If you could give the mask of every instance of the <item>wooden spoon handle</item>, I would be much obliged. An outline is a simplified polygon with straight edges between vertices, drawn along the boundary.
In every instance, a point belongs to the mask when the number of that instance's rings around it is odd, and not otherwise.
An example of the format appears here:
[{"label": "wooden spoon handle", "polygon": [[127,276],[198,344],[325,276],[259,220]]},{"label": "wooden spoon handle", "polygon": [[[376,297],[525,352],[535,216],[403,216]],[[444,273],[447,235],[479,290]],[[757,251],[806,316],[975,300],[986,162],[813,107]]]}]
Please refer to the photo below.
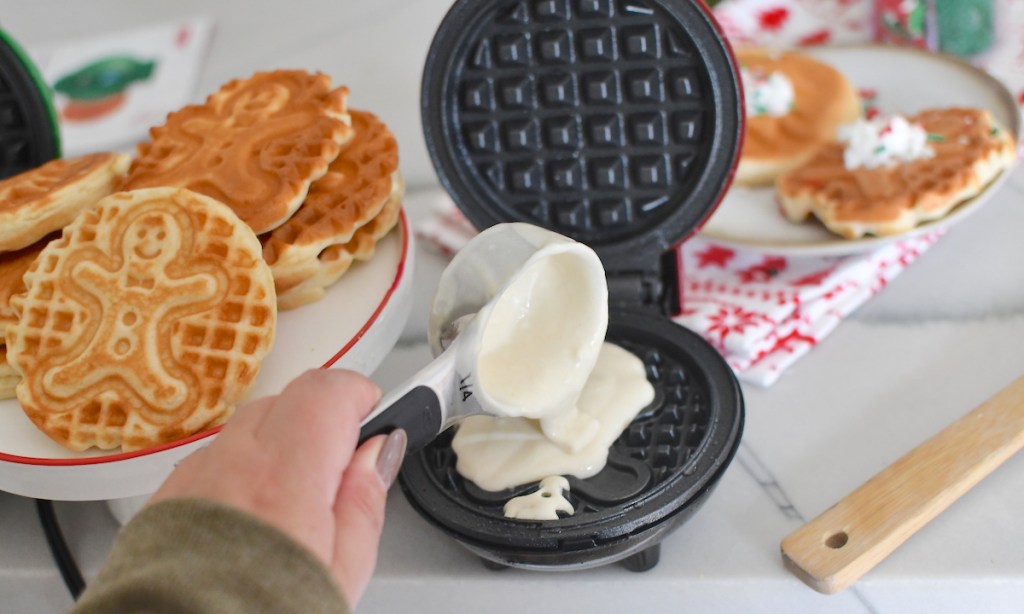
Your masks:
[{"label": "wooden spoon handle", "polygon": [[847,587],[891,553],[907,539],[1024,446],[1024,377],[1020,377],[988,400],[917,447],[870,479],[832,507],[785,538],[780,545],[786,567],[812,588],[822,593],[833,594]]}]

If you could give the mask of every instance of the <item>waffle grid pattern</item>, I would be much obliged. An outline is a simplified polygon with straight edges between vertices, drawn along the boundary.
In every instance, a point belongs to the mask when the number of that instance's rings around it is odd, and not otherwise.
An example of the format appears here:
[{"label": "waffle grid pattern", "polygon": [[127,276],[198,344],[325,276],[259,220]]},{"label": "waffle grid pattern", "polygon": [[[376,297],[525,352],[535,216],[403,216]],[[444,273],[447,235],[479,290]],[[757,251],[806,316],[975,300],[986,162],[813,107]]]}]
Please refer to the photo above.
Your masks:
[{"label": "waffle grid pattern", "polygon": [[312,184],[304,203],[289,220],[271,233],[264,245],[264,256],[278,280],[301,278],[301,271],[324,250],[332,246],[349,242],[356,231],[374,219],[383,208],[392,190],[398,168],[398,149],[396,140],[385,125],[371,113],[352,110],[351,114],[354,136],[328,168],[327,173]]},{"label": "waffle grid pattern", "polygon": [[485,187],[487,199],[502,203],[510,219],[526,219],[585,239],[614,240],[664,218],[673,203],[685,198],[710,145],[703,137],[713,111],[689,37],[656,2],[601,0],[520,0],[474,35],[475,39],[450,70],[460,131],[456,149],[465,160],[470,183]]},{"label": "waffle grid pattern", "polygon": [[[25,277],[27,292],[12,300],[19,322],[8,329],[10,363],[26,377],[19,389],[19,398],[28,416],[48,434],[76,449],[121,447],[128,451],[184,437],[224,421],[257,374],[260,362],[270,348],[277,317],[269,270],[261,259],[258,243],[252,235],[240,235],[241,225],[221,204],[175,192],[171,198],[152,197],[154,190],[113,195],[79,217],[60,238],[47,246]],[[64,366],[105,343],[91,344],[104,318],[103,306],[74,281],[84,262],[118,275],[125,272],[126,259],[116,251],[123,246],[131,223],[153,213],[166,214],[176,219],[183,232],[183,251],[175,257],[175,271],[167,270],[161,279],[123,274],[123,288],[135,285],[158,293],[172,279],[181,279],[200,273],[212,277],[219,285],[213,295],[171,308],[155,326],[171,332],[168,346],[148,349],[167,370],[185,382],[187,396],[170,411],[153,404],[169,383],[146,380],[137,363],[132,364],[129,377],[140,376],[141,391],[117,375],[105,377],[68,396],[47,389],[44,376],[48,366]],[[140,315],[125,313],[121,322],[129,327],[139,322]],[[130,341],[123,341],[125,354],[132,350]],[[134,341],[145,344],[144,335]]]},{"label": "waffle grid pattern", "polygon": [[312,272],[306,279],[278,294],[278,306],[282,309],[292,309],[320,299],[323,295],[326,288],[338,281],[348,270],[354,262],[370,260],[375,253],[377,243],[395,227],[399,219],[404,191],[404,183],[396,172],[392,180],[391,193],[383,207],[372,220],[356,230],[348,242],[333,244],[324,249],[314,261],[315,268],[310,267]]}]

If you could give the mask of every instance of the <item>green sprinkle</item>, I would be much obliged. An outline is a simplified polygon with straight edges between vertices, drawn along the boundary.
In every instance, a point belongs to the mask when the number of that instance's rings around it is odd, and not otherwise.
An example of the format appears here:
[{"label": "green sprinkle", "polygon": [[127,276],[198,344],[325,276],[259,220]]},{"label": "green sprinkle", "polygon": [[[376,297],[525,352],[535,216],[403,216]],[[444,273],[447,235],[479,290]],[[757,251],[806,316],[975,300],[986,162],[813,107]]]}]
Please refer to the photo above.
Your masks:
[{"label": "green sprinkle", "polygon": [[944,142],[947,138],[943,135],[934,133],[927,133],[927,140],[933,142]]},{"label": "green sprinkle", "polygon": [[883,153],[886,149],[885,145],[880,145],[875,148],[874,153],[876,154]]},{"label": "green sprinkle", "polygon": [[991,136],[996,136],[1000,133],[1000,129],[997,127],[992,127],[990,133]]}]

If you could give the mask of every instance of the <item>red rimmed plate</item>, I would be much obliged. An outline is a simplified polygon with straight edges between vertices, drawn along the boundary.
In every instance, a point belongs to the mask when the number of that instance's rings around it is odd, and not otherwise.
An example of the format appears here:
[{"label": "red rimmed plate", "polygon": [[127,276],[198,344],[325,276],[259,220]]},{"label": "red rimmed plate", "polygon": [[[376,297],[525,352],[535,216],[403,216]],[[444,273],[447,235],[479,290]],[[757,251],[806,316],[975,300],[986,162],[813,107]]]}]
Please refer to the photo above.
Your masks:
[{"label": "red rimmed plate", "polygon": [[[248,398],[256,398],[278,392],[288,381],[309,368],[342,367],[369,375],[395,344],[407,320],[412,304],[412,236],[403,212],[398,229],[379,243],[373,260],[356,265],[318,302],[279,314],[275,345],[265,360]],[[170,444],[138,452],[98,451],[74,452],[59,446],[36,428],[23,413],[15,399],[0,401],[0,490],[30,497],[60,500],[104,500],[138,496],[153,492],[181,459],[211,441],[219,427]]]}]

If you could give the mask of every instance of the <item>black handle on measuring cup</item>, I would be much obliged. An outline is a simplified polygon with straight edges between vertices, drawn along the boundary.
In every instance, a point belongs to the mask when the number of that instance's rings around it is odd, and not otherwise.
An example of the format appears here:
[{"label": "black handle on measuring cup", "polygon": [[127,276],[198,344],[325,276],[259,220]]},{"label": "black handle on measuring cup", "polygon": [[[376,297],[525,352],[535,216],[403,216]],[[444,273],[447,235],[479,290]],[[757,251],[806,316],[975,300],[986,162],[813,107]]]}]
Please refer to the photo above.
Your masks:
[{"label": "black handle on measuring cup", "polygon": [[441,403],[433,389],[422,385],[414,388],[370,416],[368,420],[362,424],[359,436],[359,443],[379,434],[386,434],[398,428],[405,429],[408,438],[407,451],[417,450],[425,446],[439,434],[442,422],[442,412]]}]

